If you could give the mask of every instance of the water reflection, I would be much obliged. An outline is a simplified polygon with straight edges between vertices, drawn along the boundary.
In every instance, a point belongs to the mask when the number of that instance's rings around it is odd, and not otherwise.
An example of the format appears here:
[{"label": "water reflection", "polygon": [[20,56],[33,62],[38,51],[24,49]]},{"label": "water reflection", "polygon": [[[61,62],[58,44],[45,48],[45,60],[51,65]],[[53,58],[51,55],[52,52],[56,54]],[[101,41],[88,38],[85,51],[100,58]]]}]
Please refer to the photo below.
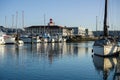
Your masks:
[{"label": "water reflection", "polygon": [[7,53],[12,54],[12,53],[16,53],[16,48],[15,47],[17,46],[13,45],[0,45],[0,57],[4,58],[7,54]]},{"label": "water reflection", "polygon": [[79,43],[49,43],[31,44],[27,44],[21,45],[16,48],[16,45],[1,45],[0,52],[0,79],[9,80],[7,79],[14,80],[98,80],[98,74],[96,74],[96,71],[93,65],[93,61],[91,59],[91,53],[93,42],[83,42]]},{"label": "water reflection", "polygon": [[[114,58],[110,57],[111,58],[106,58],[94,55],[93,56],[93,62],[95,67],[99,74],[100,75],[104,78],[103,79],[103,80],[107,80],[109,76],[111,71],[114,69],[115,69],[115,65],[117,64],[117,60],[114,56]],[[101,74],[102,74],[103,75],[101,75]]]},{"label": "water reflection", "polygon": [[70,43],[68,44],[66,50],[67,48],[67,52],[70,54],[68,55],[74,55],[79,56],[88,55],[88,53],[91,53],[92,48],[92,44],[89,43],[91,42],[83,42],[81,43],[71,43],[73,44]]},{"label": "water reflection", "polygon": [[117,60],[117,64],[115,69],[115,73],[113,79],[114,80],[120,80],[120,57],[118,57]]},{"label": "water reflection", "polygon": [[84,43],[45,43],[35,44],[31,44],[17,45],[19,46],[13,45],[0,45],[1,49],[0,47],[0,58],[4,58],[4,57],[9,55],[14,56],[17,58],[21,57],[21,55],[24,59],[26,56],[26,58],[30,56],[33,57],[41,57],[49,60],[51,64],[54,60],[55,59],[59,59],[63,57],[64,56],[75,56],[73,55],[78,56],[86,55],[84,53],[88,54],[91,51],[90,46],[88,49],[88,44],[90,44],[86,42]]}]

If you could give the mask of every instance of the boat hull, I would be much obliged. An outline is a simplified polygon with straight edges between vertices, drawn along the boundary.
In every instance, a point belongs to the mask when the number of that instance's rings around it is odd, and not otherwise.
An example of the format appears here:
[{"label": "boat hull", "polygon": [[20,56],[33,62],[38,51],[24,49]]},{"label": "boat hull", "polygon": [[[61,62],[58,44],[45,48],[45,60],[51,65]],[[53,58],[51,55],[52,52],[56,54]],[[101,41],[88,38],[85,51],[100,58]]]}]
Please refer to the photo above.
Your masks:
[{"label": "boat hull", "polygon": [[14,37],[10,37],[6,38],[2,37],[0,39],[0,44],[15,44],[16,42],[15,43],[15,38]]},{"label": "boat hull", "polygon": [[20,39],[25,43],[33,43],[31,42],[36,43],[40,43],[42,41],[40,39],[28,37],[21,37]]},{"label": "boat hull", "polygon": [[93,46],[93,50],[94,54],[102,56],[106,56],[113,55],[118,52],[118,46],[116,45],[111,45],[113,46],[109,45],[105,45],[103,46]]}]

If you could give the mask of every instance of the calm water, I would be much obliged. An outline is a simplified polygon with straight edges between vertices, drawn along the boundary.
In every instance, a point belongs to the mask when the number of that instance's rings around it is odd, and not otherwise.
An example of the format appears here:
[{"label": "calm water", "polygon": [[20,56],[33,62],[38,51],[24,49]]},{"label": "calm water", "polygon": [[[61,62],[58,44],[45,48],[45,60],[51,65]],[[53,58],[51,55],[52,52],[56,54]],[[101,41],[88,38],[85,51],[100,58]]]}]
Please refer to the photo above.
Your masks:
[{"label": "calm water", "polygon": [[105,60],[101,58],[97,58],[94,56],[92,56],[92,48],[93,42],[82,42],[80,43],[48,43],[32,44],[34,45],[29,44],[19,45],[17,50],[15,45],[0,45],[0,80],[103,80],[103,78],[107,77],[108,79],[109,80],[113,80],[114,70],[114,66],[109,63],[111,60],[112,62],[112,63],[116,64],[116,58],[114,59],[106,59],[106,60],[109,64],[110,65],[106,65],[106,68],[104,72],[103,69],[103,63],[100,61],[105,61]]}]

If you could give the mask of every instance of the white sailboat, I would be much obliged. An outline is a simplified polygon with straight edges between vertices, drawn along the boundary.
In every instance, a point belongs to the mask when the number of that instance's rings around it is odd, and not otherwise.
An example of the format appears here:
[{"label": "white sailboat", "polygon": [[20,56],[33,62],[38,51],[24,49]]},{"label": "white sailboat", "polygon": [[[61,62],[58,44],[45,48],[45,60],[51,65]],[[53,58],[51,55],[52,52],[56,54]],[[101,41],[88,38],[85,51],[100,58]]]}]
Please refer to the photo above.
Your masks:
[{"label": "white sailboat", "polygon": [[110,38],[108,32],[107,18],[107,10],[108,4],[108,0],[105,0],[105,7],[104,20],[104,34],[102,38],[98,40],[95,41],[93,45],[93,50],[94,54],[102,56],[105,56],[114,55],[114,53],[118,52],[118,45],[115,39],[114,38]]},{"label": "white sailboat", "polygon": [[62,35],[58,33],[57,33],[55,37],[55,42],[62,42]]},{"label": "white sailboat", "polygon": [[40,43],[41,41],[39,38],[39,36],[35,36],[35,37],[27,35],[23,35],[19,37],[21,38],[20,39],[25,43]]},{"label": "white sailboat", "polygon": [[7,44],[15,44],[16,43],[15,38],[16,37],[13,37],[9,35],[8,35],[4,32],[1,30],[0,31],[0,44],[4,44],[2,45]]},{"label": "white sailboat", "polygon": [[[18,32],[17,24],[18,18],[18,12],[16,12],[16,29],[15,38],[16,44],[24,44],[24,42],[18,37],[20,36]],[[13,17],[13,22],[14,20],[14,15]],[[13,28],[13,24],[12,22],[12,26]],[[23,15],[22,14],[22,16],[23,16]]]}]

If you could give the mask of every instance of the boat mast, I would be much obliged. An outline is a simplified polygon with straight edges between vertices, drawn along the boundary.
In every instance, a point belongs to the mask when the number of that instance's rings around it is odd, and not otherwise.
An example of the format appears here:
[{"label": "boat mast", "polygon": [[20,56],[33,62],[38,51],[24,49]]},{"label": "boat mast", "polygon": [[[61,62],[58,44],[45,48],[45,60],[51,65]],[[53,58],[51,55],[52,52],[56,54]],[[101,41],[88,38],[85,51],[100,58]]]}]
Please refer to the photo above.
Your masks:
[{"label": "boat mast", "polygon": [[7,29],[7,17],[5,15],[5,26]]},{"label": "boat mast", "polygon": [[17,25],[18,21],[18,12],[16,10],[16,37],[15,39],[18,45],[19,42],[18,41],[18,29]]},{"label": "boat mast", "polygon": [[104,36],[107,37],[108,37],[108,31],[107,20],[107,16],[108,4],[108,0],[105,0],[105,7],[104,20]]},{"label": "boat mast", "polygon": [[45,26],[46,28],[45,24],[46,24],[45,20],[46,21],[45,19],[46,15],[44,13],[44,33],[46,33]]},{"label": "boat mast", "polygon": [[22,28],[24,28],[24,11],[22,11]]},{"label": "boat mast", "polygon": [[97,31],[98,25],[98,19],[96,15],[96,36],[98,36],[98,29]]},{"label": "boat mast", "polygon": [[14,15],[12,15],[12,28],[11,28],[14,33]]},{"label": "boat mast", "polygon": [[16,10],[16,35],[18,33],[17,29],[18,17],[18,12]]},{"label": "boat mast", "polygon": [[14,15],[12,15],[12,30],[14,26]]}]

